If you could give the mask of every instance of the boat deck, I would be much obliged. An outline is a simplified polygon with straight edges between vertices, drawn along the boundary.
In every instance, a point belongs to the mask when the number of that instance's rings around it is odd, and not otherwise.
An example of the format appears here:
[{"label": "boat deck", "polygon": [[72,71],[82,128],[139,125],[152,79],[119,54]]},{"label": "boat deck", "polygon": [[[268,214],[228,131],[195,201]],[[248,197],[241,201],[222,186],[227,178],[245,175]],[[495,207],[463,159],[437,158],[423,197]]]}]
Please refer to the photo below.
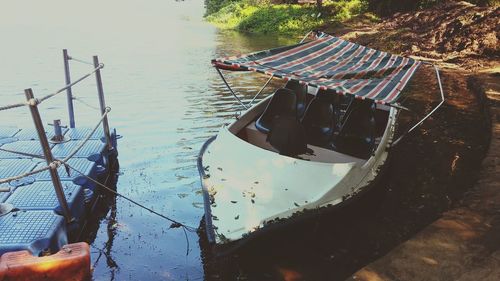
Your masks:
[{"label": "boat deck", "polygon": [[[0,217],[0,255],[11,251],[28,250],[35,256],[56,252],[68,242],[68,230],[51,179],[49,171],[46,171],[0,185],[0,203],[8,203],[13,205],[14,210]],[[71,225],[81,226],[85,220],[88,203],[94,199],[95,184],[80,174],[61,166],[58,171],[71,214],[75,221]],[[104,134],[101,129],[93,134],[91,138],[68,163],[92,179],[99,180],[107,176],[109,159]],[[11,126],[7,127],[0,126],[0,148],[32,154],[43,155],[41,146],[35,129],[23,129]],[[0,179],[8,178],[29,172],[46,166],[46,160],[4,151],[0,151]],[[63,135],[69,140],[65,143],[51,144],[52,155],[56,158],[63,159],[71,153],[91,131],[92,128],[79,128],[63,129]],[[116,152],[116,134],[114,129],[111,136],[113,146]],[[47,135],[49,140],[53,135],[49,132]]]},{"label": "boat deck", "polygon": [[[310,152],[306,154],[302,154],[298,156],[301,159],[313,161],[317,162],[330,163],[357,163],[361,165],[365,163],[367,160],[341,153],[328,149],[308,144],[307,147]],[[257,130],[254,122],[250,122],[238,135],[239,137],[257,146],[267,150],[277,152],[266,139],[267,135]]]}]

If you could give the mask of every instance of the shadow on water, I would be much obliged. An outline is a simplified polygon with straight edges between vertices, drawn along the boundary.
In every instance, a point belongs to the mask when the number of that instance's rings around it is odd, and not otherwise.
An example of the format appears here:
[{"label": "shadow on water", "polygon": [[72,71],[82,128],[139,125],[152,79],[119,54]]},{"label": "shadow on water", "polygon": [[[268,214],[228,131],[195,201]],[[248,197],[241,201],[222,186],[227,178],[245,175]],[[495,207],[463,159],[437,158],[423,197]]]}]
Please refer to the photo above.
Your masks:
[{"label": "shadow on water", "polygon": [[[23,101],[22,89],[32,86],[37,97],[60,88],[64,80],[60,60],[60,50],[67,47],[72,55],[84,59],[97,54],[106,65],[103,75],[107,104],[113,108],[109,124],[125,137],[119,141],[120,180],[117,184],[118,191],[161,213],[166,214],[191,226],[197,226],[203,214],[203,202],[196,165],[198,150],[206,139],[216,134],[221,125],[232,122],[236,111],[241,110],[210,65],[210,60],[219,56],[234,55],[275,47],[297,42],[300,38],[287,38],[220,32],[203,20],[203,1],[171,1],[151,0],[146,4],[131,0],[87,1],[78,4],[78,13],[68,13],[66,2],[60,1],[31,1],[27,10],[25,2],[11,1],[2,7],[0,21],[2,36],[0,99],[2,104]],[[308,280],[342,279],[351,272],[388,251],[436,218],[440,213],[459,201],[476,176],[480,161],[487,144],[486,129],[473,97],[467,92],[465,83],[451,74],[443,76],[449,99],[445,107],[393,151],[392,164],[379,186],[371,193],[346,208],[294,226],[250,244],[235,257],[221,262],[201,256],[196,233],[188,233],[190,252],[186,257],[186,239],[181,229],[170,229],[170,223],[120,198],[106,197],[108,207],[96,211],[85,240],[91,243],[94,280],[233,280],[237,278],[251,280],[291,280],[295,277]],[[79,101],[95,106],[95,84],[81,84],[74,89],[77,126],[93,126],[98,115]],[[267,78],[252,74],[234,73],[227,76],[244,101],[249,101]],[[436,86],[428,87],[426,81],[432,79],[424,75],[414,82],[413,91],[419,93],[412,102],[421,112],[429,110],[434,102],[427,102],[429,94],[437,92]],[[42,105],[44,121],[59,119],[66,123],[66,97],[61,95]],[[33,127],[28,111],[20,109],[0,117],[3,124]],[[74,64],[71,77],[76,77],[88,71],[87,65]],[[277,80],[261,97],[265,96],[281,84]],[[90,13],[95,18],[108,19],[105,24],[89,19]]]},{"label": "shadow on water", "polygon": [[[444,106],[434,117],[392,149],[390,163],[377,185],[356,200],[342,208],[330,211],[308,220],[284,227],[268,235],[251,240],[233,254],[220,258],[205,254],[205,276],[207,280],[344,280],[361,267],[380,257],[439,217],[442,212],[458,204],[466,191],[477,179],[481,161],[488,146],[490,129],[475,97],[467,89],[464,77],[451,73],[444,73],[443,78],[448,99]],[[438,91],[432,71],[421,70],[417,73],[407,92],[409,97],[405,104],[420,116],[439,102],[430,98]],[[402,113],[400,117],[399,131],[402,131],[414,122],[413,115]],[[206,251],[206,238],[200,237],[200,243]],[[302,175],[311,177],[311,184],[315,184],[312,175]]]},{"label": "shadow on water", "polygon": [[[112,190],[107,190],[101,186],[97,185],[95,189],[96,194],[93,201],[89,203],[91,206],[88,211],[87,220],[79,236],[75,241],[84,241],[91,245],[91,251],[94,257],[92,268],[95,268],[101,259],[105,259],[109,272],[110,280],[115,280],[116,271],[120,269],[113,256],[113,245],[117,231],[118,222],[117,217],[117,195],[112,191],[117,191],[117,185],[119,173],[119,163],[117,158],[112,156],[110,163],[109,172],[101,177],[99,181]],[[100,247],[93,245],[102,223],[106,227],[107,241]]]}]

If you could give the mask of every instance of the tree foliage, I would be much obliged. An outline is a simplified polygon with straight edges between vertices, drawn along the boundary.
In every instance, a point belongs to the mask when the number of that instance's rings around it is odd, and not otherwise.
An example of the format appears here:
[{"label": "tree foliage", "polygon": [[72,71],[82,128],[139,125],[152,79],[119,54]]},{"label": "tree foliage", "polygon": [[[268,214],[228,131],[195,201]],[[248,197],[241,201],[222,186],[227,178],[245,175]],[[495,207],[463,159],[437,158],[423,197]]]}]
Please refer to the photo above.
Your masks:
[{"label": "tree foliage", "polygon": [[[437,4],[448,0],[366,0],[368,3],[369,10],[381,16],[388,16],[398,12],[407,12],[430,7]],[[500,0],[468,0],[467,2],[481,6],[493,5],[491,6],[499,5]]]}]

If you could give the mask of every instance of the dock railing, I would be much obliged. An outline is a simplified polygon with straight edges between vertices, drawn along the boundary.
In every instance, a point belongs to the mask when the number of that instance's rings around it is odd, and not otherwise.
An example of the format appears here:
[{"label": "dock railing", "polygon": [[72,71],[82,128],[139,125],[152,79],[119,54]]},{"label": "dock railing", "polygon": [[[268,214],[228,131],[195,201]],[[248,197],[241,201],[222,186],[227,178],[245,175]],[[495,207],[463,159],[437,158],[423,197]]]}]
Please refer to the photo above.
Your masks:
[{"label": "dock railing", "polygon": [[[105,136],[108,152],[114,149],[112,144],[109,126],[107,116],[111,109],[106,107],[100,70],[104,68],[104,64],[100,63],[97,56],[93,56],[93,61],[89,62],[71,57],[66,49],[63,49],[63,55],[66,85],[60,89],[54,92],[36,99],[31,88],[24,90],[26,101],[13,104],[0,106],[0,111],[4,111],[26,106],[29,108],[39,139],[42,150],[44,155],[39,155],[6,149],[0,147],[0,150],[11,153],[41,159],[45,159],[47,166],[25,173],[7,178],[0,179],[0,184],[7,183],[42,172],[49,170],[54,189],[66,223],[71,223],[74,219],[71,215],[58,172],[58,168],[64,164],[68,169],[67,161],[76,155],[81,148],[86,144],[101,125]],[[72,87],[84,80],[95,74],[98,98],[100,107],[100,118],[96,125],[64,159],[57,159],[53,156],[42,120],[38,108],[41,103],[63,92],[66,92],[67,98],[67,105],[69,116],[69,122],[70,128],[75,128],[75,123],[73,101]],[[70,61],[93,65],[92,71],[71,82],[70,67]],[[61,134],[60,125],[58,119],[54,124],[54,128],[56,132],[56,136]]]}]

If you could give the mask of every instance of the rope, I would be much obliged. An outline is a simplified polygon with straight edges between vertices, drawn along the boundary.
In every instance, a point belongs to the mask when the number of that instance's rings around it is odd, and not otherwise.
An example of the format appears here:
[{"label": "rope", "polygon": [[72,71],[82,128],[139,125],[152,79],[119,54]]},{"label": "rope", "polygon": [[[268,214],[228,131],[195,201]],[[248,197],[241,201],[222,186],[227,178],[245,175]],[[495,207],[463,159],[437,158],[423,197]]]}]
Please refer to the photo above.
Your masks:
[{"label": "rope", "polygon": [[185,235],[187,246],[186,255],[190,254],[189,253],[190,246],[186,231],[192,232],[196,232],[197,228],[184,224],[178,221],[160,213],[122,194],[109,187],[90,177],[85,174],[62,160],[58,160],[63,164],[99,186],[114,194],[115,195],[120,197],[134,204],[139,207],[148,211],[153,214],[170,222],[171,222],[170,228],[175,228],[182,227]]},{"label": "rope", "polygon": [[28,104],[25,102],[20,103],[14,104],[3,106],[0,107],[0,111],[7,110],[20,107],[26,106]]},{"label": "rope", "polygon": [[97,107],[89,104],[89,103],[86,102],[82,99],[73,95],[73,100],[75,100],[88,107],[95,110],[99,110],[101,109]]},{"label": "rope", "polygon": [[95,65],[91,62],[90,62],[76,58],[72,57],[73,56],[68,56],[68,59],[71,60],[85,64],[90,65]]},{"label": "rope", "polygon": [[17,154],[34,158],[43,159],[45,159],[46,158],[40,155],[34,154],[18,151],[2,148],[0,148],[0,151],[2,151],[10,153]]},{"label": "rope", "polygon": [[11,177],[2,179],[0,179],[0,184],[6,183],[26,177],[51,169],[54,166],[47,166],[30,172],[29,172],[16,176]]},{"label": "rope", "polygon": [[120,193],[119,193],[113,189],[108,187],[96,180],[90,177],[85,174],[62,160],[57,160],[59,161],[66,166],[67,166],[86,178],[96,184],[117,196],[121,197],[126,200],[162,218],[167,220],[173,224],[169,227],[172,228],[182,227],[191,232],[196,232],[197,228],[189,226],[169,217],[158,212]]},{"label": "rope", "polygon": [[[80,145],[73,150],[67,157],[62,160],[56,160],[51,163],[47,166],[43,168],[36,170],[20,175],[4,179],[0,179],[0,184],[9,182],[15,180],[41,172],[51,169],[56,169],[62,164],[67,165],[65,162],[72,158],[88,141],[92,136],[108,114],[111,110],[111,108],[107,107],[104,114],[101,117],[101,118],[93,129],[86,137],[86,138],[81,141]],[[40,159],[46,159],[43,156],[29,153],[0,148],[0,151],[4,151],[7,152]]]},{"label": "rope", "polygon": [[29,105],[33,106],[39,104],[44,101],[62,92],[80,82],[104,67],[104,64],[100,63],[98,67],[94,68],[93,71],[89,72],[73,82],[64,86],[64,87],[60,89],[55,92],[38,99],[32,99],[26,102],[17,103],[4,106],[0,106],[0,111],[7,110],[24,106]]},{"label": "rope", "polygon": [[80,82],[104,67],[104,64],[100,63],[98,67],[94,68],[93,71],[89,72],[73,82],[69,84],[68,84],[62,88],[51,94],[50,94],[38,99],[40,101],[37,103],[40,103],[62,92]]},{"label": "rope", "polygon": [[104,114],[103,114],[98,122],[93,129],[87,136],[86,138],[81,141],[80,145],[73,150],[67,157],[62,160],[63,163],[67,161],[73,157],[89,140],[98,128],[108,114],[111,110],[111,108],[110,107],[106,107]]}]

